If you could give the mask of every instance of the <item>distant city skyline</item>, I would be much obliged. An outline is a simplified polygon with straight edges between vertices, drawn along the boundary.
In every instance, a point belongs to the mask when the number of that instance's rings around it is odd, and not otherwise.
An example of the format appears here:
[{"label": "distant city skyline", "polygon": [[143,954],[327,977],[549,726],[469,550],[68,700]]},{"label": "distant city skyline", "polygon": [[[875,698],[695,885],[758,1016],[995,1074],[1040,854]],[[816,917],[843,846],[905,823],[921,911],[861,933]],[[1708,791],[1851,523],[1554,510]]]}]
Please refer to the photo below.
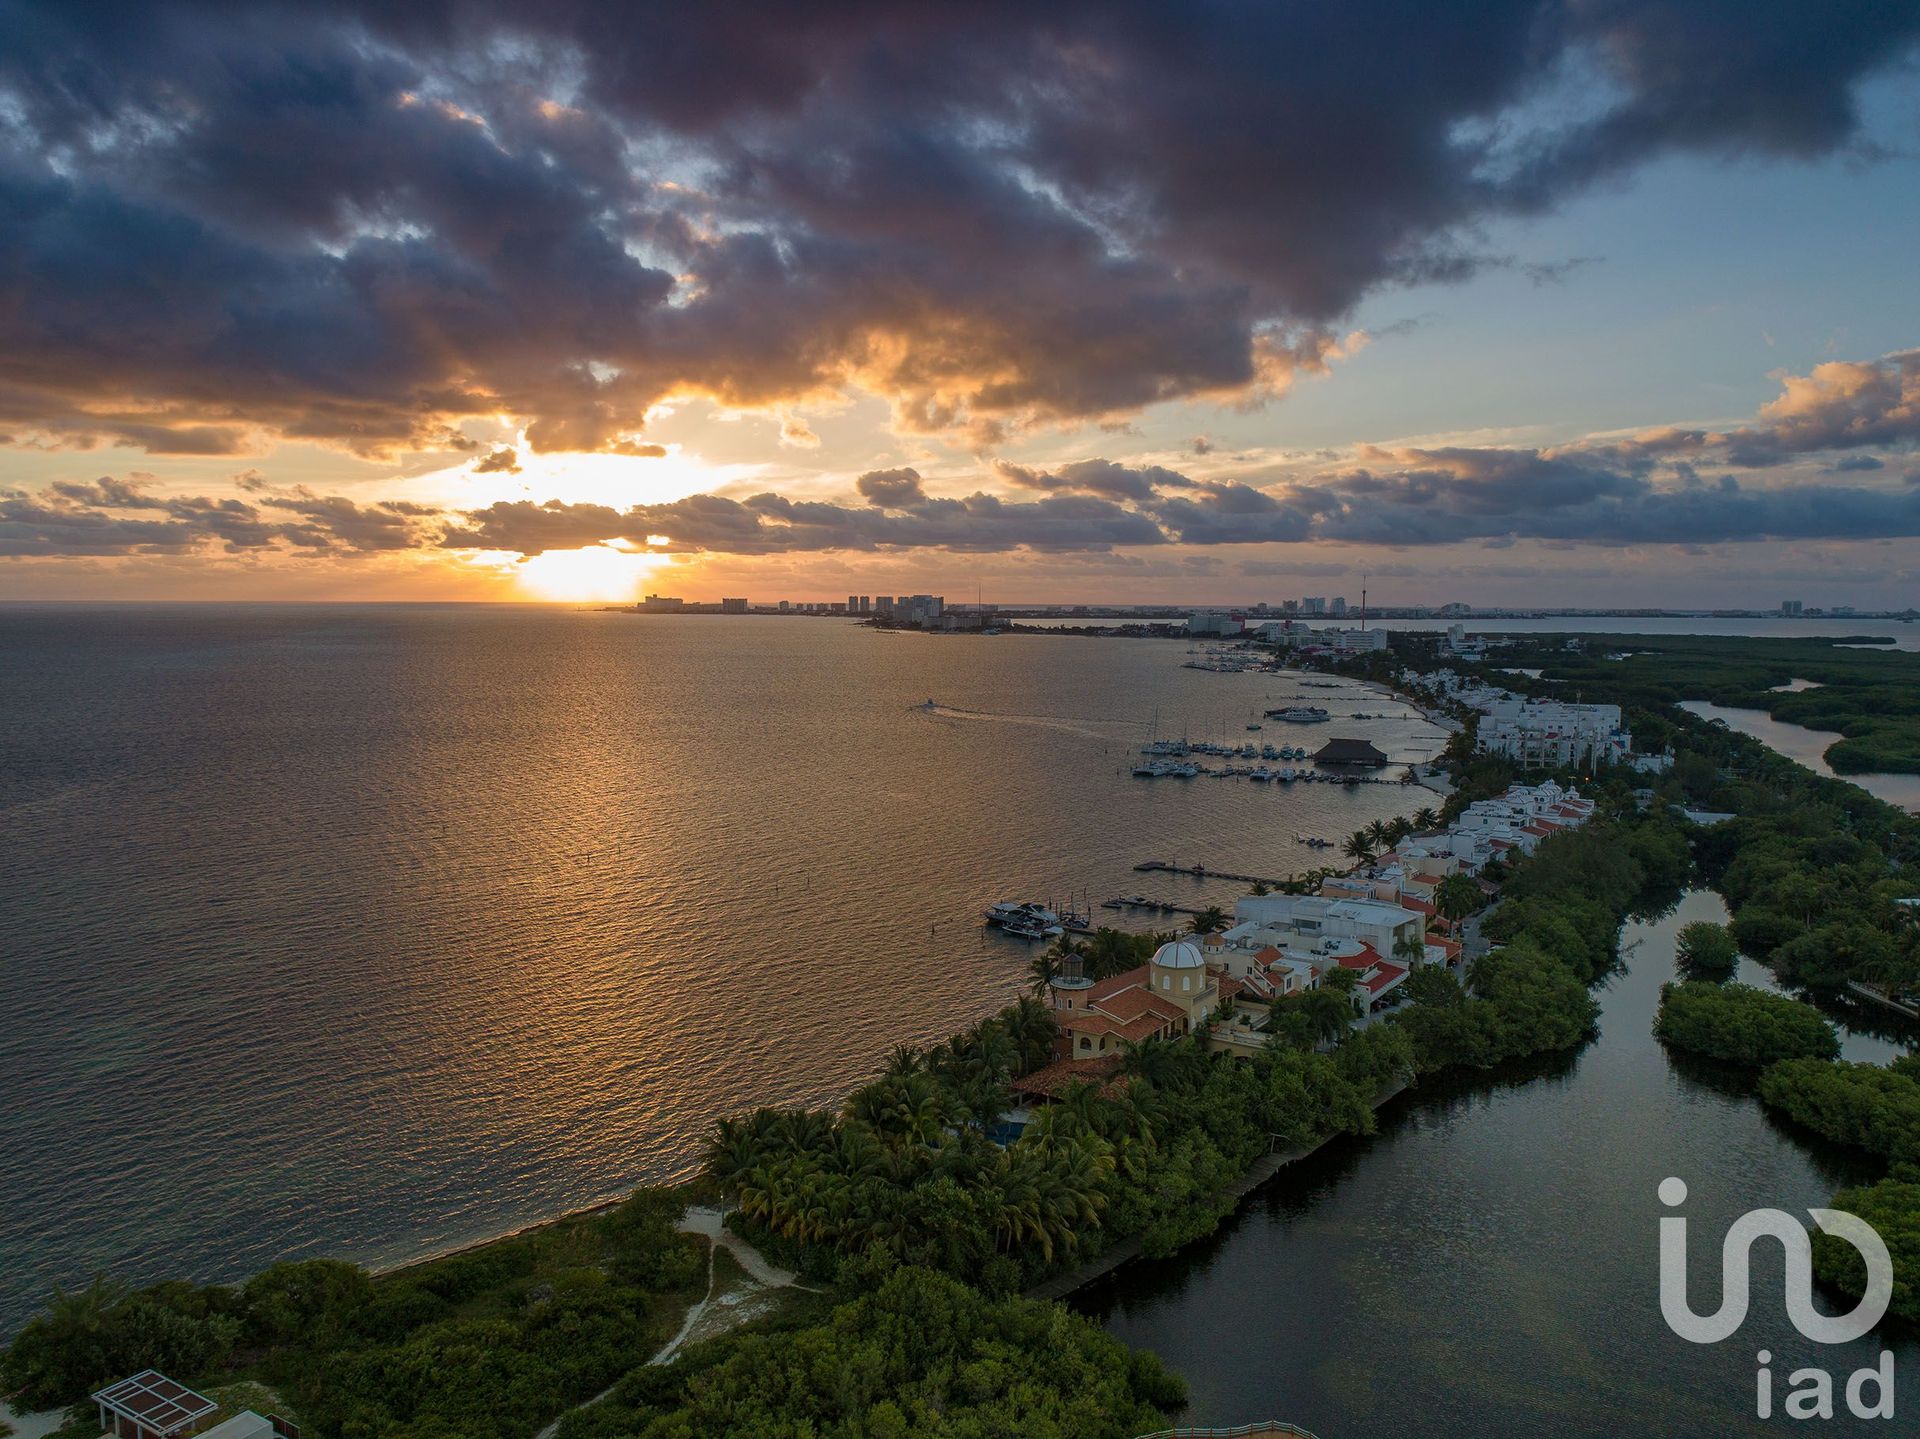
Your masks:
[{"label": "distant city skyline", "polygon": [[248,22],[191,2],[131,15],[39,6],[0,61],[5,236],[0,273],[0,598],[634,600],[647,591],[824,600],[856,591],[990,592],[1032,602],[1204,603],[1271,590],[1319,593],[1365,570],[1379,604],[1608,605],[1628,595],[1670,608],[1771,608],[1784,596],[1874,610],[1920,603],[1920,96],[1915,9],[1631,4],[1408,11],[1386,27],[1317,7],[920,15],[759,14],[739,25],[653,8],[606,34],[569,7],[262,9]]}]

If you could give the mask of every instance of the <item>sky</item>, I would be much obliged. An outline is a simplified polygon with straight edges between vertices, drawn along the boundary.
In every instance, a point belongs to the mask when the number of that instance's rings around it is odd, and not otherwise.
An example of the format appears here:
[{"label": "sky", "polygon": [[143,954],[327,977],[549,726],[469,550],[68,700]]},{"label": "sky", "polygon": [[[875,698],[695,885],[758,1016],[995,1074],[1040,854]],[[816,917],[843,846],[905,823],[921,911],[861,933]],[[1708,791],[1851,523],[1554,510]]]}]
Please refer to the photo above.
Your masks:
[{"label": "sky", "polygon": [[1483,4],[907,4],[630,6],[575,0],[425,0],[412,4],[0,4],[0,599],[626,600],[642,593],[808,600],[922,591],[1014,602],[1240,603],[1367,590],[1376,603],[1574,606],[1920,606],[1920,0],[1492,0]]}]

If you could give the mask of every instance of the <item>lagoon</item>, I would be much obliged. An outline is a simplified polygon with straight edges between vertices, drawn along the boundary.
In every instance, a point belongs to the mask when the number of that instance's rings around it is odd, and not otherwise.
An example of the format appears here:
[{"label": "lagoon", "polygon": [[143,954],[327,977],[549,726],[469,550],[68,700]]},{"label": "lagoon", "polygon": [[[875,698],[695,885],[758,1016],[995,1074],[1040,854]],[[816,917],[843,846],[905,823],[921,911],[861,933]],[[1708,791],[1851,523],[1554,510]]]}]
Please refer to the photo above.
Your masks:
[{"label": "lagoon", "polygon": [[[1828,1203],[1837,1186],[1879,1173],[1874,1161],[1792,1131],[1761,1109],[1739,1074],[1668,1053],[1651,1035],[1661,984],[1673,978],[1675,934],[1689,920],[1726,918],[1718,896],[1702,891],[1659,920],[1626,927],[1622,968],[1601,986],[1600,1036],[1582,1049],[1488,1077],[1425,1085],[1389,1105],[1374,1138],[1333,1142],[1262,1188],[1214,1238],[1164,1261],[1136,1263],[1079,1293],[1074,1302],[1128,1344],[1150,1347],[1189,1379],[1193,1400],[1181,1423],[1221,1426],[1277,1417],[1323,1435],[1474,1436],[1548,1432],[1562,1439],[1616,1439],[1627,1432],[1717,1439],[1777,1432],[1754,1417],[1754,1350],[1770,1348],[1779,1374],[1805,1363],[1850,1372],[1877,1357],[1883,1342],[1895,1352],[1901,1416],[1920,1407],[1920,1341],[1874,1334],[1851,1346],[1814,1346],[1791,1329],[1782,1310],[1779,1252],[1755,1251],[1752,1315],[1741,1333],[1720,1346],[1693,1346],[1666,1329],[1657,1302],[1657,1185],[1671,1174],[1688,1182],[1693,1307],[1711,1309],[1718,1282],[1718,1238],[1737,1215],[1760,1204],[1801,1212]],[[1886,1433],[1888,1428],[1838,1417],[1822,1433]],[[1872,1037],[1849,1053],[1863,1058],[1892,1052]]]},{"label": "lagoon", "polygon": [[[1703,719],[1720,721],[1820,774],[1849,782],[1885,801],[1912,812],[1920,812],[1920,775],[1886,774],[1839,774],[1827,763],[1824,752],[1842,737],[1836,733],[1809,729],[1773,718],[1766,711],[1721,706],[1706,701],[1681,701],[1678,707]],[[1813,687],[1802,681],[1794,681],[1801,689]]]}]

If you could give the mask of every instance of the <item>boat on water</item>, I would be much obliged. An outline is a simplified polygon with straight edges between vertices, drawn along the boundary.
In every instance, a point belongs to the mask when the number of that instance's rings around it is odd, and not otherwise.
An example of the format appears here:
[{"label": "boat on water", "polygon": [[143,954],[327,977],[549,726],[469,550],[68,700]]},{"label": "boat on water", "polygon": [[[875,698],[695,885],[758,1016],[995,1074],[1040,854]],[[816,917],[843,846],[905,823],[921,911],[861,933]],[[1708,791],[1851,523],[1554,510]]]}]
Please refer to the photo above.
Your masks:
[{"label": "boat on water", "polygon": [[1296,705],[1266,711],[1268,717],[1291,723],[1319,723],[1328,721],[1331,716],[1325,708],[1315,706]]},{"label": "boat on water", "polygon": [[1297,842],[1303,844],[1312,849],[1323,849],[1332,847],[1332,842],[1321,837],[1296,834],[1294,837]]},{"label": "boat on water", "polygon": [[1247,723],[1245,727],[1247,731],[1260,731],[1263,727],[1261,722],[1256,721]]},{"label": "boat on water", "polygon": [[1064,932],[1059,916],[1047,906],[1034,902],[996,902],[983,912],[987,923],[1019,938],[1034,939],[1056,936]]},{"label": "boat on water", "polygon": [[1251,781],[1263,783],[1269,782],[1276,778],[1275,774],[1264,765],[1260,765],[1249,771],[1247,776]]}]

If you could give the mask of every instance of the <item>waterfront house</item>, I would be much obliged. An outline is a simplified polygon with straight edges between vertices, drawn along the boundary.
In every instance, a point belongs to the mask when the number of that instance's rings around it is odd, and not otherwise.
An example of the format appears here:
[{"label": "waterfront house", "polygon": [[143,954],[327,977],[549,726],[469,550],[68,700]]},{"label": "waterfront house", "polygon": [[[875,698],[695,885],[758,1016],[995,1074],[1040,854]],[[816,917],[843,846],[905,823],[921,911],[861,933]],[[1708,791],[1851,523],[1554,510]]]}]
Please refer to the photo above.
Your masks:
[{"label": "waterfront house", "polygon": [[1094,1059],[1122,1052],[1126,1046],[1157,1038],[1175,1038],[1193,1031],[1222,1003],[1224,977],[1209,969],[1200,944],[1189,937],[1162,944],[1147,964],[1090,985],[1053,986],[1055,1021],[1060,1033],[1061,1059]]}]

